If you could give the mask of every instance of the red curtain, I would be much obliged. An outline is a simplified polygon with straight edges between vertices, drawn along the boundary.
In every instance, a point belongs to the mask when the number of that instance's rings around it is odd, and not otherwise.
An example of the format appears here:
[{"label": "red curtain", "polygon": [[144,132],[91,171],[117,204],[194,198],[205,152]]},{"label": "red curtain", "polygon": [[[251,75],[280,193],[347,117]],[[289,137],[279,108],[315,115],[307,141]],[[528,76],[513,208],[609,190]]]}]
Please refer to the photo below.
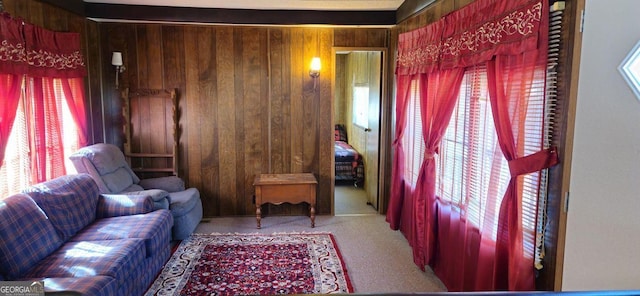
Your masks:
[{"label": "red curtain", "polygon": [[395,139],[392,145],[393,153],[392,174],[390,195],[390,199],[386,215],[386,220],[390,225],[393,230],[399,230],[402,216],[402,210],[404,205],[405,183],[403,179],[404,165],[404,153],[401,140],[406,126],[406,117],[409,99],[411,84],[411,75],[398,75],[396,81],[397,94],[396,97],[396,116]]},{"label": "red curtain", "polygon": [[496,255],[495,286],[503,289],[516,290],[530,290],[534,288],[533,273],[533,258],[522,256],[523,250],[522,239],[523,231],[521,206],[522,202],[521,190],[519,190],[522,175],[539,171],[552,166],[558,163],[558,156],[555,149],[543,150],[525,157],[521,147],[524,147],[523,138],[525,125],[523,121],[525,114],[529,91],[532,87],[531,83],[536,73],[543,73],[546,65],[546,50],[532,50],[517,56],[498,56],[487,64],[488,80],[492,111],[500,147],[506,159],[509,163],[511,178],[502,202],[500,209],[497,237]]},{"label": "red curtain", "polygon": [[[557,155],[551,151],[545,151],[523,158],[516,140],[523,115],[513,111],[516,103],[526,102],[525,81],[531,82],[533,77],[522,72],[517,75],[514,69],[529,68],[533,65],[545,67],[546,63],[548,24],[548,3],[543,0],[478,0],[446,16],[437,22],[426,27],[400,35],[396,68],[398,89],[396,101],[396,134],[390,203],[387,218],[392,229],[398,229],[398,223],[410,223],[400,228],[411,229],[407,238],[414,251],[414,260],[421,269],[426,264],[434,265],[442,258],[438,248],[446,247],[449,255],[457,253],[458,257],[445,260],[457,266],[447,267],[448,272],[438,276],[453,277],[442,282],[460,283],[449,290],[534,290],[533,262],[523,257],[522,242],[521,205],[518,199],[517,180],[518,175],[543,169],[557,163]],[[449,121],[465,68],[488,63],[489,87],[494,119],[501,149],[509,162],[512,178],[501,207],[497,242],[488,239],[479,229],[466,225],[459,212],[438,201],[434,193],[435,177],[434,155]],[[427,151],[414,192],[407,194],[407,187],[403,182],[404,155],[400,144],[406,120],[404,109],[407,105],[408,88],[413,78],[420,82],[422,126]],[[522,79],[517,90],[510,86],[514,81],[508,79]]]},{"label": "red curtain", "polygon": [[25,89],[25,108],[28,113],[28,123],[31,151],[31,182],[40,182],[64,174],[64,159],[62,133],[60,126],[62,115],[62,107],[59,102],[64,95],[71,115],[79,130],[79,142],[82,146],[87,143],[87,124],[84,100],[84,86],[83,77],[87,75],[81,52],[79,33],[53,32],[12,18],[4,12],[0,17],[0,93],[3,99],[0,105],[0,166],[2,162],[15,116],[22,89]]},{"label": "red curtain", "polygon": [[23,72],[25,67],[24,63],[20,62],[24,53],[24,41],[22,41],[20,24],[14,20],[7,14],[4,13],[0,15],[0,34],[4,44],[0,48],[0,95],[2,99],[0,102],[0,166],[2,165],[5,151],[10,133],[16,113],[19,99],[22,76],[17,74]]},{"label": "red curtain", "polygon": [[[409,103],[412,81],[415,77],[426,84],[419,83],[420,92],[426,92],[427,75],[421,75],[431,72],[437,69],[441,46],[440,41],[444,22],[437,22],[424,28],[403,34],[399,36],[398,55],[396,70],[396,85],[397,89],[396,102],[396,128],[393,146],[394,155],[393,160],[390,200],[387,212],[387,220],[393,230],[401,229],[414,249],[414,260],[419,267],[424,268],[426,257],[420,246],[425,246],[424,233],[424,225],[417,226],[415,221],[426,222],[423,218],[416,219],[415,189],[404,180],[405,153],[402,146],[402,141],[407,121],[407,110]],[[420,196],[421,209],[424,210],[425,199]]]},{"label": "red curtain", "polygon": [[427,74],[422,74],[419,81],[421,98],[420,99],[423,138],[425,142],[425,155],[420,170],[413,198],[413,220],[415,225],[414,234],[414,262],[421,267],[430,264],[435,253],[435,220],[429,217],[436,217],[436,199],[435,190],[436,166],[434,156],[438,151],[438,147],[450,120],[452,112],[456,104],[457,97],[464,72],[464,68],[453,68],[455,69],[437,71]]},{"label": "red curtain", "polygon": [[68,107],[79,131],[78,135],[79,137],[78,144],[81,148],[88,144],[88,124],[86,114],[84,91],[84,79],[79,77],[74,78],[62,78],[61,83]]},{"label": "red curtain", "polygon": [[0,74],[0,95],[2,99],[0,102],[0,167],[2,165],[8,140],[17,110],[20,94],[21,76],[14,74]]}]

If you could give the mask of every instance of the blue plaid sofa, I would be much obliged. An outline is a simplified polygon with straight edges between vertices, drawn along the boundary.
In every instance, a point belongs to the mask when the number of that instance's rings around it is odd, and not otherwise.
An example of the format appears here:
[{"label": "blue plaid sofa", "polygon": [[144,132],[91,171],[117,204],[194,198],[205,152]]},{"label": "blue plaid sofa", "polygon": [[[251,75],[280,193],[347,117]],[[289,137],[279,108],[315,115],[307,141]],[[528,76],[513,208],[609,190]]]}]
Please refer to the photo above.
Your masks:
[{"label": "blue plaid sofa", "polygon": [[32,186],[23,192],[0,201],[0,281],[13,280],[27,281],[44,280],[45,292],[64,292],[86,295],[143,295],[170,256],[171,229],[173,224],[172,214],[166,209],[154,210],[154,203],[151,197],[146,195],[101,195],[93,179],[86,174],[64,176]]}]

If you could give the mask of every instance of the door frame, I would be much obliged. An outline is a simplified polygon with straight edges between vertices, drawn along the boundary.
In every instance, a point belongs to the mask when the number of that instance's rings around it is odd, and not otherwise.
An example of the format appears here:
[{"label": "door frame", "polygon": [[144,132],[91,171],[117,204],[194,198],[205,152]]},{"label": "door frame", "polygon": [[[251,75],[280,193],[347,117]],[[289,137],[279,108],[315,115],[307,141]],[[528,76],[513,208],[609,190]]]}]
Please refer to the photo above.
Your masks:
[{"label": "door frame", "polygon": [[[385,179],[387,168],[387,161],[390,156],[390,144],[389,139],[391,124],[391,104],[389,90],[388,72],[389,60],[388,48],[384,47],[332,47],[331,62],[331,111],[331,116],[332,124],[336,124],[334,116],[335,112],[336,70],[336,55],[338,52],[353,51],[370,51],[381,52],[381,80],[379,122],[379,137],[378,144],[379,148],[378,163],[378,206],[377,210],[379,214],[385,214],[388,201],[388,196],[385,195],[387,183]],[[335,158],[332,156],[331,175],[331,215],[335,216]],[[332,155],[336,153],[332,145]]]}]

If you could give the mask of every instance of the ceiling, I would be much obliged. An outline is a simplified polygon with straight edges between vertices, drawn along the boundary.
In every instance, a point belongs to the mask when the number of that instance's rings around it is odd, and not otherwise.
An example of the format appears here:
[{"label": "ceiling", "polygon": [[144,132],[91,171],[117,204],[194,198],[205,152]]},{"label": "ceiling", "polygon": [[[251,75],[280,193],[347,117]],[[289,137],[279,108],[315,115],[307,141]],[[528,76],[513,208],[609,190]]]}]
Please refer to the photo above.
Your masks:
[{"label": "ceiling", "polygon": [[85,3],[119,4],[181,7],[204,8],[243,9],[272,10],[324,10],[329,11],[333,10],[340,11],[355,11],[366,10],[370,11],[374,10],[393,11],[397,10],[404,0],[183,0],[179,1],[171,0],[83,0]]}]

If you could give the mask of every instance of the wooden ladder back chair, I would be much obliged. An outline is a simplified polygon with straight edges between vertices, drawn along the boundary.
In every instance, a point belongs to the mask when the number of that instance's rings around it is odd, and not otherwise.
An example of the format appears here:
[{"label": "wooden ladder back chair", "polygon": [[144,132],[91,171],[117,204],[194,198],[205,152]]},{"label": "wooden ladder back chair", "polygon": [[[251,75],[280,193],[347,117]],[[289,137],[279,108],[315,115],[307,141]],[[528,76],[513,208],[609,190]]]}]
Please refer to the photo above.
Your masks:
[{"label": "wooden ladder back chair", "polygon": [[134,172],[144,175],[156,176],[165,175],[179,176],[179,140],[180,136],[179,121],[179,103],[176,89],[142,89],[130,90],[126,87],[122,92],[124,125],[123,130],[125,136],[124,147],[124,154]]}]

